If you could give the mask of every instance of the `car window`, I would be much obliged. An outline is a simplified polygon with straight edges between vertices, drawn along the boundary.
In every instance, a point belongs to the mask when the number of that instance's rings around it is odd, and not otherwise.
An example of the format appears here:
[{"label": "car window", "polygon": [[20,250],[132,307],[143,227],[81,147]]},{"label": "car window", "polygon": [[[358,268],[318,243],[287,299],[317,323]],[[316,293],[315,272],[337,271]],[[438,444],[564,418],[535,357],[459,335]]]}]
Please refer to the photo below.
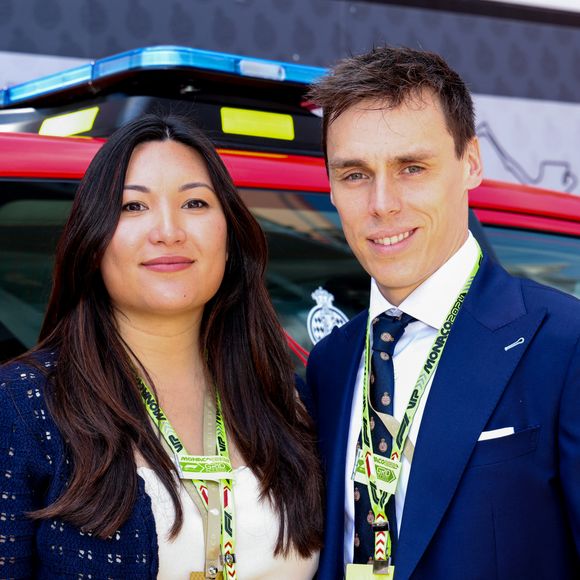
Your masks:
[{"label": "car window", "polygon": [[[269,264],[266,275],[268,288],[282,325],[304,350],[310,351],[315,343],[335,325],[340,325],[368,306],[369,279],[354,257],[343,236],[339,219],[327,193],[314,193],[242,188],[240,193],[266,232],[269,246]],[[35,344],[50,291],[51,277],[56,243],[70,209],[77,183],[72,181],[16,181],[0,180],[0,361],[15,356]],[[500,262],[513,274],[532,278],[580,297],[580,238],[486,226],[485,234]]]},{"label": "car window", "polygon": [[[269,291],[283,326],[304,349],[309,350],[314,346],[310,335],[321,337],[336,323],[342,323],[364,307],[368,300],[369,280],[353,256],[343,237],[338,217],[327,194],[242,189],[240,193],[266,232],[269,246],[269,265],[266,277]],[[0,181],[0,360],[5,360],[35,345],[49,294],[56,243],[69,212],[77,183],[72,182],[24,181],[18,182]]]},{"label": "car window", "polygon": [[10,182],[0,181],[0,360],[5,360],[34,345],[37,338],[49,294],[54,254],[57,241],[70,209],[76,184],[68,182]]},{"label": "car window", "polygon": [[544,284],[557,288],[580,298],[580,238],[556,234],[487,226],[483,228],[489,241],[493,247],[500,262],[509,272],[515,275],[533,279]]},{"label": "car window", "polygon": [[370,284],[368,276],[354,257],[343,236],[339,218],[328,194],[242,189],[240,193],[260,223],[267,235],[269,247],[269,264],[267,272],[268,289],[283,326],[304,349],[311,350],[315,341],[328,332],[334,325],[342,323],[367,306]]}]

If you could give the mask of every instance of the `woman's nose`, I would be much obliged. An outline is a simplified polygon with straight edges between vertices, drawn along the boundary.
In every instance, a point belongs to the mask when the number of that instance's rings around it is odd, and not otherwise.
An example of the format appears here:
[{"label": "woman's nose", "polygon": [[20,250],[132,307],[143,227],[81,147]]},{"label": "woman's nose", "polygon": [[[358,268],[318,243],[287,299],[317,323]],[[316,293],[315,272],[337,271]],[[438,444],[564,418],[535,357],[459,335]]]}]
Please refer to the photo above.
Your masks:
[{"label": "woman's nose", "polygon": [[180,221],[180,217],[174,212],[170,210],[160,211],[150,234],[152,243],[162,243],[170,245],[182,243],[185,239],[186,235]]}]

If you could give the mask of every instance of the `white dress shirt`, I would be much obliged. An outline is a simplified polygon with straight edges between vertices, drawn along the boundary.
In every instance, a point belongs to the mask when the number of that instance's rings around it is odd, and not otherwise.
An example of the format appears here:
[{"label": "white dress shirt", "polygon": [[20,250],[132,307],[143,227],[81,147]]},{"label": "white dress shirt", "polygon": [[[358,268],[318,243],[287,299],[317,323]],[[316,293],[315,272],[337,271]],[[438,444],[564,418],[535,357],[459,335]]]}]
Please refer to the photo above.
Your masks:
[{"label": "white dress shirt", "polygon": [[[415,290],[396,308],[381,293],[376,282],[372,278],[369,311],[372,319],[384,312],[390,315],[398,316],[403,312],[414,317],[416,321],[408,325],[395,347],[393,359],[395,383],[394,404],[394,417],[400,422],[403,416],[420,371],[436,336],[478,258],[478,245],[470,232],[468,238],[459,250],[442,266]],[[344,560],[345,564],[353,562],[354,524],[354,494],[352,474],[358,440],[362,423],[362,386],[364,367],[364,352],[357,375],[352,405],[345,470],[345,515]],[[405,498],[412,465],[403,455],[400,477],[395,496],[398,534],[402,522]],[[434,374],[427,385],[413,421],[409,435],[410,441],[415,444]]]}]

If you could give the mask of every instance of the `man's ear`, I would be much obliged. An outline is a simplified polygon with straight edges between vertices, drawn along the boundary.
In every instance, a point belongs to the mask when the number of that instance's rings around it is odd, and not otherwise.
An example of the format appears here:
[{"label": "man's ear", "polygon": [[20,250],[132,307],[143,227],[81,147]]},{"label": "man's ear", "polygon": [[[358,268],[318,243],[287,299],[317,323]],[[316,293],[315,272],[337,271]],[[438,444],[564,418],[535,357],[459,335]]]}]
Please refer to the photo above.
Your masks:
[{"label": "man's ear", "polygon": [[483,177],[483,168],[480,151],[479,142],[477,137],[473,137],[467,144],[464,154],[466,186],[467,191],[477,187],[481,184]]}]

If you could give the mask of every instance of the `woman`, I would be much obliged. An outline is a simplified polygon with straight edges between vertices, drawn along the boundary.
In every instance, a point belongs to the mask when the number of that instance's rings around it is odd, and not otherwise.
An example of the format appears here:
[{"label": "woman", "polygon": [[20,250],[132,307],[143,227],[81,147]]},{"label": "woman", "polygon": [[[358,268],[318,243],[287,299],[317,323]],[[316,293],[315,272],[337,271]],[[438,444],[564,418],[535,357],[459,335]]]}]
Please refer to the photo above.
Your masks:
[{"label": "woman", "polygon": [[119,129],[98,152],[80,185],[57,251],[53,290],[37,348],[0,370],[0,576],[16,578],[212,578],[219,572],[229,578],[311,578],[315,571],[321,535],[321,482],[309,419],[296,396],[291,361],[264,284],[267,249],[263,232],[240,199],[223,164],[209,141],[182,118],[147,116]]}]

